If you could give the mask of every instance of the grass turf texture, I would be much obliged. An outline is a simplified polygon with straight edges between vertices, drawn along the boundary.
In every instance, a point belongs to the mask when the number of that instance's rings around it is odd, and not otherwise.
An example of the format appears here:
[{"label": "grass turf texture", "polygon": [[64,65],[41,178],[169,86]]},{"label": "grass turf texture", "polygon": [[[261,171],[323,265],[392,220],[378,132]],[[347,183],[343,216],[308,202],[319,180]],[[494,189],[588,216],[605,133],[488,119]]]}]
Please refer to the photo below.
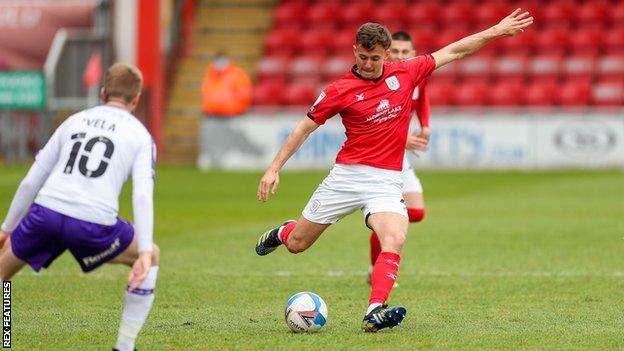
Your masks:
[{"label": "grass turf texture", "polygon": [[[281,248],[265,258],[254,255],[254,242],[263,231],[288,218],[296,218],[325,173],[283,173],[278,195],[265,205],[255,201],[258,173],[199,173],[192,169],[160,168],[156,192],[156,240],[163,249],[155,305],[136,346],[141,350],[256,350],[260,349],[403,350],[413,349],[456,350],[615,350],[624,348],[624,269],[621,264],[624,250],[624,174],[618,171],[584,172],[497,173],[423,172],[419,174],[426,190],[427,216],[423,224],[411,225],[399,275],[400,288],[394,290],[389,302],[407,306],[408,316],[400,328],[366,335],[359,330],[369,291],[364,279],[368,266],[368,234],[359,212],[351,215],[330,228],[309,251],[295,256]],[[28,267],[13,279],[13,349],[18,350],[110,349],[114,344],[123,301],[123,291],[128,268],[108,265],[84,276],[70,254],[66,253],[47,270],[35,275]],[[329,307],[328,323],[319,334],[302,335],[291,333],[283,320],[283,307],[289,295],[306,289],[323,296]],[[0,169],[0,214],[4,215],[12,195],[26,169],[4,168]],[[125,188],[120,214],[131,218],[130,191]]]}]

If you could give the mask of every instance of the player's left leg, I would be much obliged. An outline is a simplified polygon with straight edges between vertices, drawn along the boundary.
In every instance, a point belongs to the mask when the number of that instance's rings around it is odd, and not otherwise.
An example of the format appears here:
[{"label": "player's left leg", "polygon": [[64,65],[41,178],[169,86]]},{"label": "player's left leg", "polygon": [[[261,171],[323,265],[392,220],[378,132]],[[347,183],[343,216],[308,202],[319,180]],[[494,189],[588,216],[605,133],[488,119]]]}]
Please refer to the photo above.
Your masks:
[{"label": "player's left leg", "polygon": [[11,241],[10,237],[6,239],[5,245],[0,256],[0,281],[10,280],[26,263],[26,262],[20,259],[15,255],[11,246]]},{"label": "player's left leg", "polygon": [[283,244],[292,253],[299,253],[304,251],[312,245],[320,236],[323,232],[330,224],[322,224],[313,222],[302,216],[298,221],[290,220],[277,227],[267,231],[260,237],[256,245],[256,253],[263,256],[275,250],[278,246]]},{"label": "player's left leg", "polygon": [[362,325],[363,331],[372,332],[389,327],[391,328],[401,323],[406,313],[406,309],[401,306],[390,308],[385,304],[392,289],[397,276],[400,260],[400,255],[407,233],[408,220],[404,214],[393,212],[377,212],[368,216],[367,224],[379,235],[382,250],[374,265],[371,277],[371,292],[367,312]]},{"label": "player's left leg", "polygon": [[[126,288],[124,309],[122,314],[117,342],[114,350],[124,351],[127,350],[134,350],[135,341],[145,322],[148,316],[154,301],[154,293],[159,265],[160,253],[159,247],[153,243],[151,260],[152,264],[144,281],[138,288],[131,291]],[[126,250],[114,258],[110,263],[118,263],[127,265],[131,267],[138,258],[137,242],[136,236]]]}]

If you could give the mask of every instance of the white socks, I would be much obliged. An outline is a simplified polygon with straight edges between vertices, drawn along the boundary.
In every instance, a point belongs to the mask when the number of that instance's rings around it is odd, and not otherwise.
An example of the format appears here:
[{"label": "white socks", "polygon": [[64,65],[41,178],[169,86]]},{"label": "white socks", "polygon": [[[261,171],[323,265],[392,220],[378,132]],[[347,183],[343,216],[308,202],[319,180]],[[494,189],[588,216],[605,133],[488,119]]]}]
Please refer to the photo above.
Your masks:
[{"label": "white socks", "polygon": [[154,298],[154,291],[158,270],[158,266],[152,266],[149,270],[146,278],[140,286],[132,292],[126,290],[125,297],[125,305],[123,310],[117,343],[115,348],[121,351],[133,351],[134,347],[135,341],[146,320],[152,306]]},{"label": "white socks", "polygon": [[367,310],[366,315],[368,315],[371,311],[377,307],[383,305],[380,303],[373,303],[371,304],[370,304]]}]

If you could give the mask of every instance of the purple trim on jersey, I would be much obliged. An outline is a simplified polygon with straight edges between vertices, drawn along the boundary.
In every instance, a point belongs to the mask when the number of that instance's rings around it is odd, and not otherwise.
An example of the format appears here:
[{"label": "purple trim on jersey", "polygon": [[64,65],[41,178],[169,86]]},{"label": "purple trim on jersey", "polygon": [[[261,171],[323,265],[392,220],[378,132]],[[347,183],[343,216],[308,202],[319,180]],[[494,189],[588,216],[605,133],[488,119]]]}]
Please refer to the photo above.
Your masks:
[{"label": "purple trim on jersey", "polygon": [[143,289],[137,288],[131,291],[129,290],[129,286],[127,286],[127,291],[130,293],[144,296],[153,294],[155,289]]},{"label": "purple trim on jersey", "polygon": [[36,271],[47,267],[68,248],[84,272],[88,272],[109,261],[127,249],[134,237],[134,229],[131,224],[120,218],[111,226],[97,224],[72,218],[37,204],[32,204],[28,213],[11,235],[12,250],[17,257],[26,262]]}]

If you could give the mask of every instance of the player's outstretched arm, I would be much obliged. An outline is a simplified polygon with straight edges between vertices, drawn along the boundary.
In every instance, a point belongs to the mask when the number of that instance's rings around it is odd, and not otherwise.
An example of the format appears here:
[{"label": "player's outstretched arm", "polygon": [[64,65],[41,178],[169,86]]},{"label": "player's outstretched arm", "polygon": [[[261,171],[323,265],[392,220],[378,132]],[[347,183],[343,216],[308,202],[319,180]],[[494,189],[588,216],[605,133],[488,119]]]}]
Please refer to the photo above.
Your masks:
[{"label": "player's outstretched arm", "polygon": [[267,201],[269,196],[269,189],[273,195],[277,190],[279,183],[279,172],[283,166],[287,161],[299,148],[311,133],[320,126],[309,118],[305,117],[302,121],[299,122],[284,142],[277,154],[260,181],[257,192],[257,196],[260,201]]},{"label": "player's outstretched arm", "polygon": [[500,37],[513,36],[520,33],[533,23],[533,19],[528,12],[522,12],[519,8],[501,20],[498,24],[483,31],[466,37],[443,48],[433,53],[432,55],[436,62],[436,69],[446,64],[471,54],[475,52],[492,40]]}]

